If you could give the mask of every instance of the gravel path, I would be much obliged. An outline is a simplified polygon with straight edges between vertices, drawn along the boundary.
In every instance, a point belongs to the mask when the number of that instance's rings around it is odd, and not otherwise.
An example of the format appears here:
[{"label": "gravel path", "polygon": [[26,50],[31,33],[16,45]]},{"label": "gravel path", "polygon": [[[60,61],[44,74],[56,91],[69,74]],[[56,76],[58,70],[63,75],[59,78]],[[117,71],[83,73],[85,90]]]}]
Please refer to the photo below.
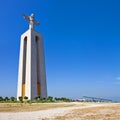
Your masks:
[{"label": "gravel path", "polygon": [[24,112],[8,113],[0,113],[0,120],[44,120],[46,118],[51,118],[51,119],[56,117],[58,116],[62,116],[66,115],[66,114],[71,112],[72,110],[86,108],[91,107],[104,106],[104,104],[88,104],[84,106],[80,105],[82,104],[76,103],[76,105],[71,107],[57,108],[47,110],[43,110],[31,112]]}]

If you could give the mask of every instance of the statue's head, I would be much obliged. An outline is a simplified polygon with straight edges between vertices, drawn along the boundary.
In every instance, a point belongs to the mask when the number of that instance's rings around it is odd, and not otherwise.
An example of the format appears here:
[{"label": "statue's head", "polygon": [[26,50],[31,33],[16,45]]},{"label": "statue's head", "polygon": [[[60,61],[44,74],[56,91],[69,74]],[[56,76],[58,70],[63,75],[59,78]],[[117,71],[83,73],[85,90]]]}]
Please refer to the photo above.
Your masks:
[{"label": "statue's head", "polygon": [[31,17],[34,17],[34,14],[32,12]]}]

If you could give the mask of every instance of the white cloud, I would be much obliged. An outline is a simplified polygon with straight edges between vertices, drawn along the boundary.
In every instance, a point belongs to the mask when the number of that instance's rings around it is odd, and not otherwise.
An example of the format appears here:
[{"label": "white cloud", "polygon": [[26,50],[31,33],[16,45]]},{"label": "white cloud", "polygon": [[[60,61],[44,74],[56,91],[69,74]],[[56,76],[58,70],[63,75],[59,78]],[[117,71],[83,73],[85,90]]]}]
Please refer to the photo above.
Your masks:
[{"label": "white cloud", "polygon": [[120,80],[120,77],[116,77],[116,80]]},{"label": "white cloud", "polygon": [[120,85],[120,77],[117,77],[115,78],[116,82],[115,80],[114,84],[119,85]]}]

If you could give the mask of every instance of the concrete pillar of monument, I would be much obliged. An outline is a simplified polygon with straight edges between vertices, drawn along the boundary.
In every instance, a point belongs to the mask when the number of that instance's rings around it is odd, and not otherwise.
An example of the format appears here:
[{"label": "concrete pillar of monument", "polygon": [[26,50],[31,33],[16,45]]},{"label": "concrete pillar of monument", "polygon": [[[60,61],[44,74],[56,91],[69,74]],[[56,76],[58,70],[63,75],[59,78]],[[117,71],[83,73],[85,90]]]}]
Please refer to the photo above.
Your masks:
[{"label": "concrete pillar of monument", "polygon": [[[34,25],[36,21],[33,18],[33,21],[29,21],[34,23],[30,24],[29,30],[24,33],[21,35],[20,52],[19,62],[18,79],[17,96],[17,100],[21,95],[24,99],[24,96],[27,96],[29,100],[33,100],[36,96],[39,96],[43,98],[47,98],[47,92],[46,75],[45,64],[44,53],[43,42],[42,35],[36,31],[35,32],[33,24]],[[32,20],[30,19],[29,19],[33,14],[30,16],[24,16],[28,19],[26,20]]]}]

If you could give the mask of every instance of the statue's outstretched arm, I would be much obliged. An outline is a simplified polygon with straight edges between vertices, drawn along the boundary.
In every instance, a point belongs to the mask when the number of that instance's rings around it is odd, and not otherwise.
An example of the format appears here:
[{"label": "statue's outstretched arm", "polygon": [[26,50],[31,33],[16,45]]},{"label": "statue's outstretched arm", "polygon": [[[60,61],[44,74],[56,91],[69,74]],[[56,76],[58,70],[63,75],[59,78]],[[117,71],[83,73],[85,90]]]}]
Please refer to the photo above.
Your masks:
[{"label": "statue's outstretched arm", "polygon": [[37,26],[41,24],[40,23],[34,20],[34,24]]},{"label": "statue's outstretched arm", "polygon": [[30,19],[28,15],[27,17],[24,13],[23,16],[26,20],[30,21]]}]

